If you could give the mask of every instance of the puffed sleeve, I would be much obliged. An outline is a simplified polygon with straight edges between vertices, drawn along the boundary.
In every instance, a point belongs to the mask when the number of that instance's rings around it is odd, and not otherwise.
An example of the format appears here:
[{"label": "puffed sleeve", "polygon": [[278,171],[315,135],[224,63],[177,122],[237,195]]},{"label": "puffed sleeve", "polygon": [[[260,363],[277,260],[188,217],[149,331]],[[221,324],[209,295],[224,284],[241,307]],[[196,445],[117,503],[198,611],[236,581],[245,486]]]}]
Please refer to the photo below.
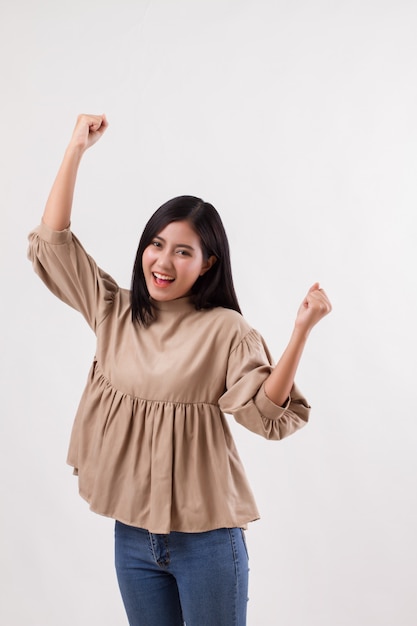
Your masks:
[{"label": "puffed sleeve", "polygon": [[226,391],[219,400],[219,405],[222,411],[232,414],[236,421],[253,432],[271,440],[278,440],[290,435],[305,425],[309,418],[310,407],[306,400],[294,384],[285,406],[280,407],[273,403],[265,394],[264,383],[273,368],[272,358],[264,341],[257,331],[251,329],[231,353],[229,357],[226,384]]},{"label": "puffed sleeve", "polygon": [[62,231],[54,231],[43,223],[29,233],[28,259],[32,262],[34,270],[53,294],[78,311],[84,316],[91,328],[95,331],[109,312],[118,289],[116,282],[107,274],[97,266],[95,262],[86,252],[78,240],[69,228]]}]

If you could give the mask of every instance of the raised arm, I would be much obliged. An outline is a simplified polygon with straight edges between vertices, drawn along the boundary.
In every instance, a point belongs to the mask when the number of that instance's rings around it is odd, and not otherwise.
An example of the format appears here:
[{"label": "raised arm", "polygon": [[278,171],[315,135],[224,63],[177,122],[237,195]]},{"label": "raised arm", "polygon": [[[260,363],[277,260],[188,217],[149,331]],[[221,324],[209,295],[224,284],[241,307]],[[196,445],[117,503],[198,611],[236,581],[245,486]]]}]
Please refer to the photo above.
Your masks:
[{"label": "raised arm", "polygon": [[105,115],[87,115],[83,114],[78,116],[76,124],[69,144],[65,152],[64,157],[48,198],[42,219],[45,224],[54,230],[63,230],[69,226],[71,215],[74,191],[79,164],[85,151],[95,143],[105,131],[108,125]]},{"label": "raised arm", "polygon": [[331,304],[326,294],[323,289],[319,288],[319,284],[315,283],[309,290],[298,311],[293,331],[289,342],[276,366],[266,381],[264,389],[266,394],[270,400],[279,406],[283,405],[287,399],[294,381],[295,375],[309,335],[312,328],[326,315],[332,310]]}]

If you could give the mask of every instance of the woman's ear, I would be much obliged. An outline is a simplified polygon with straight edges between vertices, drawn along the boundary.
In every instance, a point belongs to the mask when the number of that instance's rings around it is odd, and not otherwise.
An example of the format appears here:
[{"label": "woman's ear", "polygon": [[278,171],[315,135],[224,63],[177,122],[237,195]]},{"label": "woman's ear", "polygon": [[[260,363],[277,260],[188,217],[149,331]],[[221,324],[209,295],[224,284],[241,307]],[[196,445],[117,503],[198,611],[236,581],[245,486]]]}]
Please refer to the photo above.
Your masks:
[{"label": "woman's ear", "polygon": [[217,260],[217,258],[213,255],[212,255],[203,263],[201,273],[200,271],[200,276],[202,276],[214,265]]}]

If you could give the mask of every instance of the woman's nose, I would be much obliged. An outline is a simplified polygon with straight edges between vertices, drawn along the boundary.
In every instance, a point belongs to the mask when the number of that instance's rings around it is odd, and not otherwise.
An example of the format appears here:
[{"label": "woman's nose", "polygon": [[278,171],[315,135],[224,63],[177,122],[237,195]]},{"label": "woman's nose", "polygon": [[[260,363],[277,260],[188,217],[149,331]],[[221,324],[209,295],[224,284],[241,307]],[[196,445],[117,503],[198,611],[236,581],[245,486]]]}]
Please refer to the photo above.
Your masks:
[{"label": "woman's nose", "polygon": [[170,267],[172,263],[172,261],[170,251],[165,249],[161,251],[158,257],[158,264],[162,267]]}]

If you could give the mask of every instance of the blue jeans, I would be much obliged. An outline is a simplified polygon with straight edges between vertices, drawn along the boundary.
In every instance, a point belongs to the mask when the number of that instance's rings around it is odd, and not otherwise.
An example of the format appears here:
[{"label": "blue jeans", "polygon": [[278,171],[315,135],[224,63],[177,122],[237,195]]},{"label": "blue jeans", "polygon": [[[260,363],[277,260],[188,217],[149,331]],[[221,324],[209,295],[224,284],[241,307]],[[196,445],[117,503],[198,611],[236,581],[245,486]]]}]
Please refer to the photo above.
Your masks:
[{"label": "blue jeans", "polygon": [[245,626],[246,618],[248,583],[248,556],[243,531],[239,528],[225,528],[199,533],[172,532],[168,534],[153,534],[143,529],[125,525],[117,521],[115,527],[115,559],[118,581],[130,626],[218,626]]}]

